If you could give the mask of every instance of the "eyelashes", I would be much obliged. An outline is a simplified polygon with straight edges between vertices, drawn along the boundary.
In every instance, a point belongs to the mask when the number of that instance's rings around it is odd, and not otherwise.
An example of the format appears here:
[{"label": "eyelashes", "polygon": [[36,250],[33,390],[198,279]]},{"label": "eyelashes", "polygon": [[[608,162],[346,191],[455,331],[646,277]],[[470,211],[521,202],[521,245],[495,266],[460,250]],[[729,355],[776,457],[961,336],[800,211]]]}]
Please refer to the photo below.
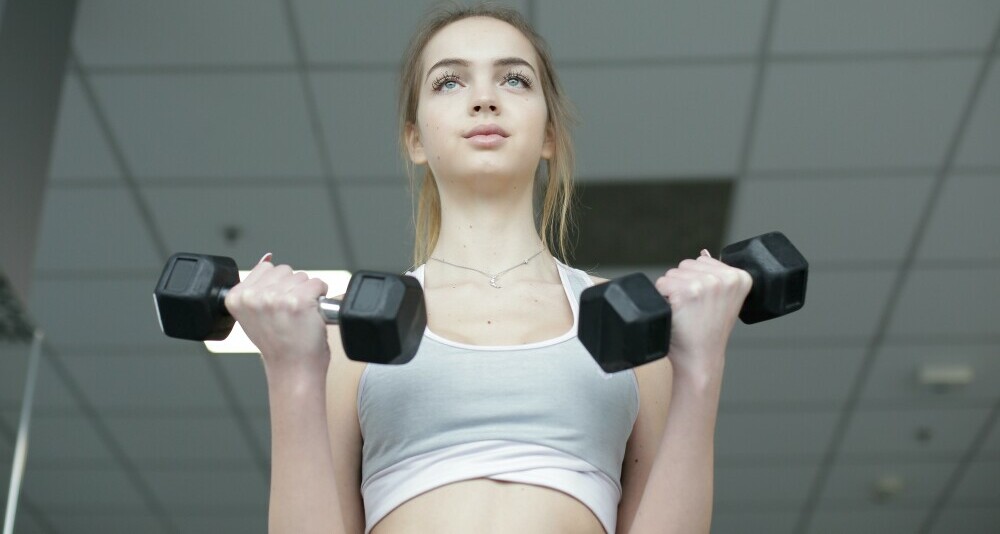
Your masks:
[{"label": "eyelashes", "polygon": [[[529,77],[519,71],[509,71],[503,76],[502,81],[506,85],[512,80],[518,80],[523,88],[530,89],[533,85]],[[455,72],[446,72],[432,82],[432,90],[436,92],[440,91],[445,84],[451,82],[457,82],[461,79]]]}]

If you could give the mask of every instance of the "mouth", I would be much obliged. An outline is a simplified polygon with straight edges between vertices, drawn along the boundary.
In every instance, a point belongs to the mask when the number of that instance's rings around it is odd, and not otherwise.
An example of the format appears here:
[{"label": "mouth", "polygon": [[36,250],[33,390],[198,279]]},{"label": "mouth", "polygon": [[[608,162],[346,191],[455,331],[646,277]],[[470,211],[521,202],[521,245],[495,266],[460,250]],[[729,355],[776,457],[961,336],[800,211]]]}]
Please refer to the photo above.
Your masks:
[{"label": "mouth", "polygon": [[503,129],[495,124],[486,124],[477,126],[468,131],[464,135],[465,138],[470,138],[483,136],[487,137],[492,136],[496,136],[504,138],[508,137],[510,135]]}]

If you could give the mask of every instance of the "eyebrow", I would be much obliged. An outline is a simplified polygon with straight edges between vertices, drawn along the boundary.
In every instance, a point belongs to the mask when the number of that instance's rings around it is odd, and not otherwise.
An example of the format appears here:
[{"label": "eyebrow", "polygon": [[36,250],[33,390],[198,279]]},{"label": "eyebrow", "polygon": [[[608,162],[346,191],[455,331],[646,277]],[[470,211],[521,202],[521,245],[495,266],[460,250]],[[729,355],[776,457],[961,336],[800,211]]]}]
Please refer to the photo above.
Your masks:
[{"label": "eyebrow", "polygon": [[[434,64],[428,71],[427,78],[430,77],[431,72],[440,67],[449,66],[453,66],[470,67],[470,62],[466,60],[457,58],[445,58]],[[498,59],[492,64],[495,66],[500,66],[521,65],[526,67],[536,74],[534,68],[524,59],[517,57],[508,57]]]}]

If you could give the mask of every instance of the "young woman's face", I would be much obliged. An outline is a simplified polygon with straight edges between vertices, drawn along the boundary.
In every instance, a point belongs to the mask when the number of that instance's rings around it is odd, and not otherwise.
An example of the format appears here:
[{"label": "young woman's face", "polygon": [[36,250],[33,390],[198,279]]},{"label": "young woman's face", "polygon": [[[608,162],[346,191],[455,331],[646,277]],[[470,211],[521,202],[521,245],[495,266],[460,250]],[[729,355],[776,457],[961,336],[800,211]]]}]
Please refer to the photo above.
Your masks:
[{"label": "young woman's face", "polygon": [[[476,17],[457,21],[440,30],[424,47],[417,113],[417,132],[408,127],[407,141],[411,159],[415,164],[427,164],[437,177],[507,175],[533,175],[540,159],[552,157],[552,139],[546,136],[547,109],[539,78],[539,65],[532,45],[516,28],[494,18]],[[506,136],[469,136],[473,129],[481,126],[498,126]]]}]

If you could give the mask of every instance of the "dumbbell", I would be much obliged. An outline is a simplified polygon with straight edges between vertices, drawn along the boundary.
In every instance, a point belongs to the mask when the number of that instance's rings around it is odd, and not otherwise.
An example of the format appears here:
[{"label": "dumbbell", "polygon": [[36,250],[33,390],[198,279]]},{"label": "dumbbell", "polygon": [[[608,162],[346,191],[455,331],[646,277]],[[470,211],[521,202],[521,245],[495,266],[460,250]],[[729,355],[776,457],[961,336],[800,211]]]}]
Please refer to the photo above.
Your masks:
[{"label": "dumbbell", "polygon": [[[580,303],[578,337],[604,371],[610,373],[638,366],[664,357],[670,342],[671,313],[669,304],[643,273],[633,273],[586,289],[581,294]],[[747,271],[753,279],[752,287],[742,306],[739,316],[743,323],[752,324],[790,313],[801,308],[804,303],[809,263],[781,232],[771,232],[724,247],[719,259],[727,265]]]},{"label": "dumbbell", "polygon": [[[422,287],[414,277],[360,270],[353,274],[343,299],[318,298],[318,309],[327,324],[339,324],[344,351],[351,360],[385,364],[404,364],[409,362],[417,351],[426,326],[426,312]],[[161,330],[169,337],[198,341],[226,339],[236,322],[225,306],[224,300],[229,290],[240,282],[237,265],[232,258],[192,253],[177,253],[170,257],[164,268],[154,291],[154,304]]]}]

